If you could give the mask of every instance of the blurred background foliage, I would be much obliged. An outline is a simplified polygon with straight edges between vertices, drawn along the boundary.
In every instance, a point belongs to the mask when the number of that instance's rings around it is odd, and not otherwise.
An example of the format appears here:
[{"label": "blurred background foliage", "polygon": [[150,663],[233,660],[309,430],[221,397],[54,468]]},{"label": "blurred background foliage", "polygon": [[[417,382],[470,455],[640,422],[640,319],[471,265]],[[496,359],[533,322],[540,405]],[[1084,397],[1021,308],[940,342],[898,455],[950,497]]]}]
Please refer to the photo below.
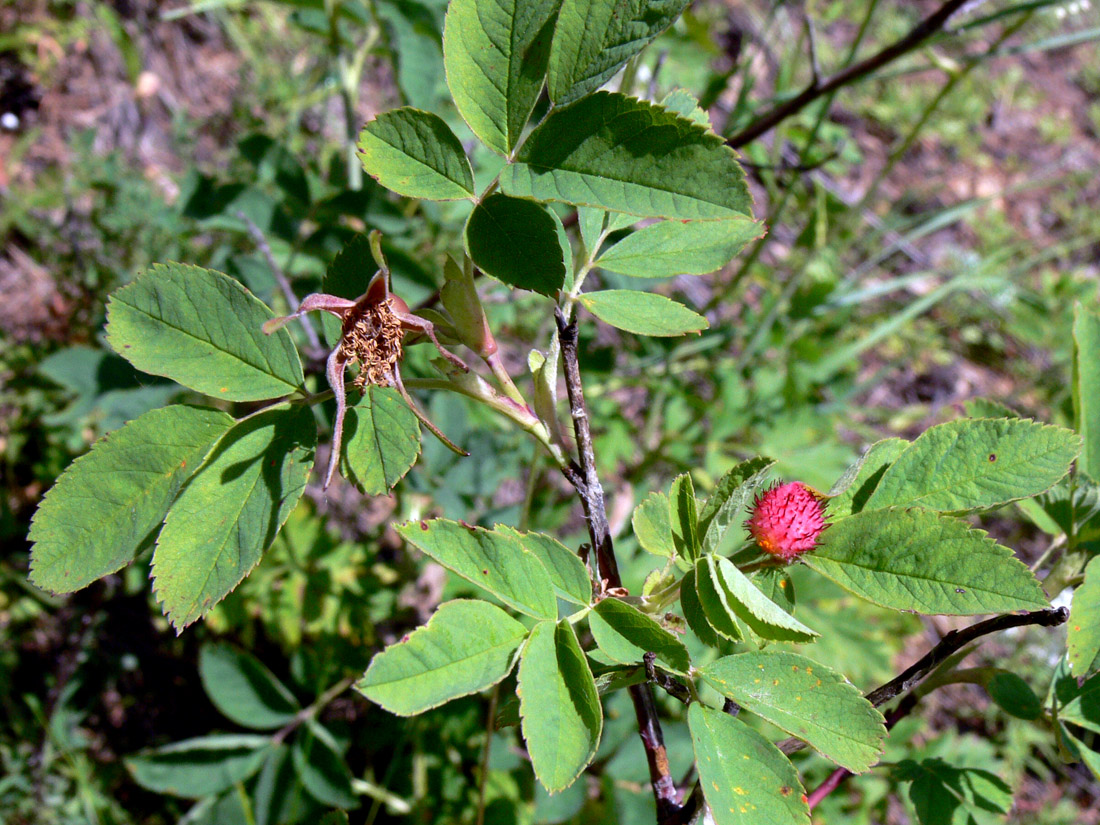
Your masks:
[{"label": "blurred background foliage", "polygon": [[[403,102],[441,114],[463,139],[470,137],[448,100],[439,41],[445,0],[110,0],[11,0],[0,7],[0,727],[0,823],[285,823],[310,821],[332,806],[354,806],[352,822],[652,822],[646,767],[625,694],[612,695],[600,756],[584,781],[554,798],[537,791],[511,726],[485,736],[495,699],[471,697],[407,722],[334,689],[463,588],[404,547],[387,524],[429,514],[550,531],[575,546],[585,539],[579,507],[530,442],[455,397],[426,397],[431,416],[474,457],[460,460],[434,441],[392,498],[364,499],[343,483],[323,494],[315,483],[259,568],[208,620],[176,638],[148,594],[147,559],[66,599],[56,599],[26,584],[28,520],[46,488],[95,439],[146,410],[186,397],[175,384],[152,381],[103,347],[104,297],[153,261],[180,260],[227,271],[279,310],[287,306],[281,275],[299,296],[314,290],[337,251],[368,227],[384,231],[396,289],[412,306],[434,294],[446,255],[460,253],[465,205],[398,201],[362,175],[351,146],[363,121]],[[712,328],[699,337],[673,340],[628,337],[586,319],[581,346],[599,457],[627,586],[638,592],[645,569],[627,525],[633,504],[683,470],[705,491],[734,462],[761,453],[778,459],[780,474],[826,489],[872,440],[913,434],[960,413],[962,401],[986,395],[1051,423],[1068,424],[1072,302],[1096,303],[1100,246],[1100,17],[1088,2],[993,2],[970,7],[929,43],[837,93],[825,96],[741,148],[767,236],[720,274],[662,285],[708,313]],[[613,84],[656,101],[677,87],[697,95],[727,137],[808,83],[815,62],[831,73],[904,35],[936,2],[699,0]],[[947,793],[967,769],[989,772],[987,805],[949,810],[945,822],[1010,822],[1100,823],[1100,787],[1083,766],[1067,763],[1040,728],[1001,716],[982,687],[965,683],[940,690],[892,734],[884,766],[828,798],[815,812],[817,822],[915,822],[923,794]],[[246,651],[235,667],[279,681],[309,717],[294,717],[264,771],[181,797],[160,794],[134,753],[208,732],[242,733],[199,663],[218,644]],[[824,634],[815,653],[866,689],[886,680],[953,625],[885,612],[810,579],[796,581],[801,609]],[[525,375],[527,349],[547,345],[553,322],[541,299],[486,283],[485,301],[513,374]],[[969,662],[1010,668],[1043,696],[1060,642],[1035,629],[985,645]],[[1032,562],[1047,543],[1041,531],[1012,510],[984,515],[982,524]],[[671,706],[665,732],[674,774],[692,762],[686,726]],[[825,778],[831,766],[804,753],[807,786]],[[495,174],[493,157],[474,155],[478,178]],[[407,374],[431,374],[414,349]],[[626,276],[597,273],[605,286],[623,286]]]}]

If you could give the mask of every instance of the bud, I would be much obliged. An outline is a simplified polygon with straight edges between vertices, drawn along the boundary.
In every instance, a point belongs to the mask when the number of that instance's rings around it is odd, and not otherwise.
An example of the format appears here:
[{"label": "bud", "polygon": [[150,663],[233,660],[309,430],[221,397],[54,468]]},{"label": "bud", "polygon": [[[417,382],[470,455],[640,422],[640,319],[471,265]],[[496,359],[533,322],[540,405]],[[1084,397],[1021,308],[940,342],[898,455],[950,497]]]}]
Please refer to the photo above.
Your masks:
[{"label": "bud", "polygon": [[750,517],[744,524],[763,550],[789,563],[802,553],[814,548],[821,533],[826,528],[822,496],[801,482],[793,482],[774,486],[756,495]]},{"label": "bud", "polygon": [[445,282],[440,291],[441,301],[453,320],[455,328],[462,342],[484,359],[497,353],[497,344],[489,328],[485,314],[473,281],[472,273],[464,269],[448,257],[444,267]]}]

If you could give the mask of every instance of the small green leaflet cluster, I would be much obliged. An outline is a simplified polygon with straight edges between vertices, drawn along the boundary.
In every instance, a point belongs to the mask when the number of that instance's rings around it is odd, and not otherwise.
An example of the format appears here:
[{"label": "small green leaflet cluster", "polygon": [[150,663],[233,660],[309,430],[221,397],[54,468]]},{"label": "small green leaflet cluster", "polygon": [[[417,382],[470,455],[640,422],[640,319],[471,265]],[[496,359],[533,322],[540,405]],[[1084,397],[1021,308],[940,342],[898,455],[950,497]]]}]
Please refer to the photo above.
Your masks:
[{"label": "small green leaflet cluster", "polygon": [[[72,592],[124,567],[153,542],[153,588],[172,625],[180,630],[206,614],[253,570],[303,493],[313,462],[318,428],[309,406],[284,402],[238,420],[210,406],[175,405],[147,412],[102,439],[66,470],[45,497],[32,522],[31,581],[54,593]],[[273,400],[305,389],[299,353],[285,328],[268,337],[260,329],[274,314],[237,281],[223,274],[190,265],[158,265],[113,295],[108,306],[107,338],[112,347],[136,367],[218,400],[235,402]],[[385,493],[408,471],[419,454],[419,424],[394,389],[372,387],[350,412],[345,463],[348,477],[367,493]]]},{"label": "small green leaflet cluster", "polygon": [[206,645],[199,654],[199,672],[203,687],[214,706],[228,719],[253,733],[215,734],[177,742],[130,757],[125,764],[136,782],[151,791],[191,799],[215,799],[227,793],[236,793],[235,786],[259,774],[252,795],[258,821],[276,821],[287,806],[301,803],[304,795],[325,806],[346,809],[359,807],[351,774],[335,736],[302,707],[292,692],[256,658],[225,645]]},{"label": "small green leaflet cluster", "polygon": [[[364,170],[393,192],[410,198],[474,201],[464,230],[465,252],[481,270],[509,285],[554,297],[563,289],[573,289],[574,263],[568,236],[551,202],[577,207],[585,266],[642,278],[665,278],[679,274],[703,274],[720,269],[763,230],[752,218],[752,200],[736,155],[709,127],[708,118],[689,94],[677,90],[659,105],[596,89],[677,18],[687,3],[590,0],[505,0],[487,6],[474,0],[453,0],[448,6],[444,35],[444,63],[453,100],[466,125],[484,145],[506,159],[496,179],[480,196],[476,193],[472,168],[459,139],[440,116],[406,106],[380,115],[363,129],[359,144]],[[662,295],[631,289],[607,289],[579,295],[579,282],[574,295],[591,314],[611,325],[639,335],[674,336],[703,330],[708,324],[701,315]],[[532,129],[527,125],[544,85],[551,100],[550,110]],[[641,219],[661,219],[607,245],[608,236]]]}]

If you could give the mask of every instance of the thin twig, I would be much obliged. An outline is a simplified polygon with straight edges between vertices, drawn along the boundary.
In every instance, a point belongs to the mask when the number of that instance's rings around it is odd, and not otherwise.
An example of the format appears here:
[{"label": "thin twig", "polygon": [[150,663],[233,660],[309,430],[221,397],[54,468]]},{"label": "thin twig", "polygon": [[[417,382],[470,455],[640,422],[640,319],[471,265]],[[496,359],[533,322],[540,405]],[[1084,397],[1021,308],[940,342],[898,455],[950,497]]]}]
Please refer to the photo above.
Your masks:
[{"label": "thin twig", "polygon": [[[267,263],[275,280],[284,296],[292,313],[297,308],[300,302],[295,294],[287,277],[275,260],[270,246],[262,230],[242,211],[238,210],[235,215],[246,224],[248,233]],[[307,318],[302,317],[302,327],[312,350],[319,352],[323,349],[316,331]]]},{"label": "thin twig", "polygon": [[[604,592],[622,587],[607,519],[603,491],[596,469],[594,450],[584,400],[577,353],[577,323],[568,323],[560,309],[555,309],[555,315],[568,396],[578,448],[580,466],[563,468],[563,472],[577,490],[584,508],[595,557],[597,587]],[[680,805],[676,786],[671,774],[659,719],[650,684],[633,684],[628,691],[634,706],[640,735],[645,751],[656,805],[658,825],[674,825],[683,822],[684,807]],[[649,670],[653,670],[651,659]]]},{"label": "thin twig", "polygon": [[771,129],[782,121],[803,109],[815,100],[872,73],[876,70],[911,51],[944,28],[951,17],[971,0],[947,0],[931,15],[920,22],[903,37],[864,60],[854,64],[824,79],[814,76],[804,90],[794,97],[774,107],[753,121],[726,141],[727,145],[736,148],[743,146]]}]

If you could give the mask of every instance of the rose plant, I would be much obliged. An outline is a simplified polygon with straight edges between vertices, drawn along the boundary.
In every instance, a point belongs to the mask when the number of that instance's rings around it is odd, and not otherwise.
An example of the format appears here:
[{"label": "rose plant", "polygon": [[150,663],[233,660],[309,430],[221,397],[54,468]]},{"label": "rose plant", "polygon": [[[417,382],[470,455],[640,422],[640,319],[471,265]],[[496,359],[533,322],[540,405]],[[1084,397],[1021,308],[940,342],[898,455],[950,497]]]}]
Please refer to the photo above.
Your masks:
[{"label": "rose plant", "polygon": [[[206,400],[153,409],[105,437],[63,474],[33,519],[31,581],[54,594],[72,592],[152,551],[152,591],[178,633],[205,616],[258,565],[311,481],[320,428],[331,444],[323,484],[340,474],[366,496],[387,494],[418,460],[422,424],[456,452],[465,452],[422,412],[413,393],[455,392],[530,436],[576,492],[590,535],[585,547],[568,547],[550,534],[424,516],[396,526],[403,540],[471,586],[476,596],[445,601],[426,624],[376,654],[353,688],[392,714],[411,717],[459,697],[507,685],[495,723],[517,726],[536,779],[552,794],[571,787],[598,755],[608,695],[628,692],[649,768],[657,822],[799,823],[843,777],[874,769],[890,727],[910,711],[925,676],[947,684],[961,647],[996,629],[1067,620],[1048,598],[1076,584],[1067,650],[1045,702],[1023,683],[1017,705],[1033,702],[1065,746],[1096,769],[1100,754],[1086,743],[1100,728],[1093,699],[1100,686],[1100,572],[1095,561],[1100,435],[1100,318],[1083,307],[1077,319],[1076,432],[1026,419],[988,401],[913,438],[880,440],[824,494],[794,479],[774,479],[773,462],[761,456],[735,464],[700,496],[688,471],[646,496],[632,512],[633,536],[653,560],[644,584],[624,585],[609,524],[582,378],[577,325],[605,324],[628,335],[680,337],[707,329],[708,318],[657,290],[592,288],[599,270],[652,280],[717,271],[762,232],[738,157],[686,91],[655,102],[600,89],[628,60],[676,20],[686,3],[513,0],[493,5],[452,0],[442,41],[448,82],[462,124],[409,106],[382,113],[363,128],[358,147],[365,172],[401,198],[464,204],[461,252],[443,261],[438,298],[415,310],[393,292],[379,232],[354,239],[333,263],[321,288],[279,317],[232,276],[182,263],[159,264],[113,294],[108,307],[107,342],[137,369],[173,380]],[[218,673],[239,675],[255,694],[254,712],[219,704],[228,717],[259,733],[191,740],[137,756],[130,765],[139,783],[182,796],[209,796],[266,771],[289,736],[299,770],[342,760],[332,736],[258,663],[216,647],[201,664],[216,699]],[[882,608],[924,615],[995,616],[943,641],[904,675],[864,695],[813,649],[820,632],[797,615],[792,564]],[[493,281],[545,297],[539,305],[554,332],[546,341],[524,341],[529,375],[521,378],[493,332],[481,295]],[[966,517],[1014,504],[1051,533],[1052,551],[1032,570]],[[294,320],[313,310],[328,312],[326,378],[304,370]],[[686,718],[695,759],[686,779],[672,774],[662,735],[662,714]],[[826,785],[806,790],[792,756],[806,745],[836,766]],[[402,360],[422,340],[437,354],[431,376],[402,375]],[[186,755],[218,766],[222,781],[189,786]],[[316,777],[305,784],[323,803],[351,808],[355,796],[329,790]],[[457,129],[467,129],[479,145],[476,174]],[[681,706],[672,712],[654,700],[662,690]],[[748,716],[790,736],[778,742]]]}]

